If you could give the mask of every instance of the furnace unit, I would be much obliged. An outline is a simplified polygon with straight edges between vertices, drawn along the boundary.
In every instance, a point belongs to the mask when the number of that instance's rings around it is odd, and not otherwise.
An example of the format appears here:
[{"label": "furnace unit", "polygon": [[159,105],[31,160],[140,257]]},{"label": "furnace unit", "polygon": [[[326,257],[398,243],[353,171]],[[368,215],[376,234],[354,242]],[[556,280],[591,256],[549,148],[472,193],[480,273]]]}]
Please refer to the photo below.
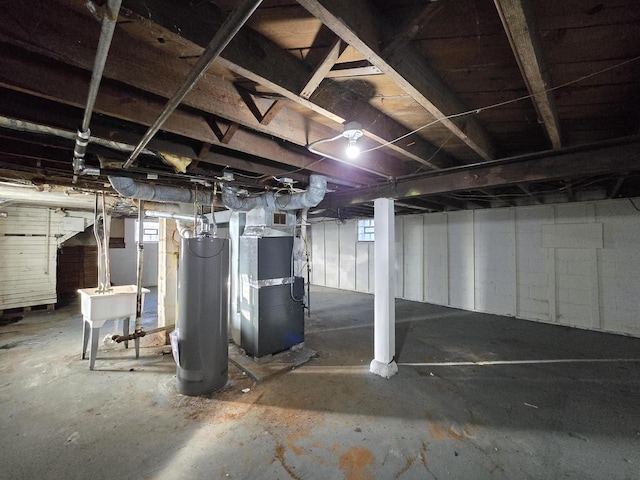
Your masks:
[{"label": "furnace unit", "polygon": [[[292,186],[278,190],[253,195],[228,185],[222,187],[222,201],[232,212],[230,223],[230,235],[232,250],[231,288],[233,293],[231,301],[231,322],[233,339],[252,357],[264,357],[287,349],[304,342],[304,320],[305,296],[304,279],[294,274],[294,239],[298,228],[296,211],[303,211],[320,203],[325,196],[327,185],[326,177],[311,174],[307,191],[294,191]],[[304,230],[306,226],[300,224],[300,237],[305,238]]]},{"label": "furnace unit", "polygon": [[293,236],[264,237],[243,235],[240,239],[240,262],[239,267],[240,283],[241,341],[241,346],[250,356],[259,357],[280,352],[304,341],[304,282],[302,277],[291,277],[291,261],[293,246]]}]

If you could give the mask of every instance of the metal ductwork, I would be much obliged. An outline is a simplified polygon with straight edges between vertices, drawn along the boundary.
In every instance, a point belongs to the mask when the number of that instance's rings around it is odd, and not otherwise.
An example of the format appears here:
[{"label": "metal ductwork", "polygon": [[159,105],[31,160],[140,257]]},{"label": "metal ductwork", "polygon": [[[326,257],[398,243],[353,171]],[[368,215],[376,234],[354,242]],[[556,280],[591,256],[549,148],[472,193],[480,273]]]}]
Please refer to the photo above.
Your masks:
[{"label": "metal ductwork", "polygon": [[224,186],[222,190],[222,201],[225,206],[231,210],[242,212],[247,212],[254,209],[260,208],[285,211],[295,210],[313,207],[319,204],[323,199],[327,189],[327,181],[325,177],[320,175],[310,175],[309,184],[307,191],[293,194],[268,192],[254,197],[242,197],[238,195],[238,191],[232,187]]},{"label": "metal ductwork", "polygon": [[192,204],[196,203],[210,205],[213,201],[213,193],[205,190],[198,190],[197,192],[193,189],[165,186],[157,186],[144,183],[138,182],[130,178],[124,177],[108,176],[109,180],[113,188],[123,197],[149,201],[168,203],[183,203]]}]

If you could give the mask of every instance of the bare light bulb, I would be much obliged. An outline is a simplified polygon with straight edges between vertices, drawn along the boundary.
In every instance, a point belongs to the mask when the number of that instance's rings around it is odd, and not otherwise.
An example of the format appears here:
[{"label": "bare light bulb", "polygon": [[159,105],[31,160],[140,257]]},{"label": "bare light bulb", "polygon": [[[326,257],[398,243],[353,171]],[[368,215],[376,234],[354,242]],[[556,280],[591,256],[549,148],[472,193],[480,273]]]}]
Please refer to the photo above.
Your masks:
[{"label": "bare light bulb", "polygon": [[350,139],[349,142],[348,146],[345,151],[346,155],[349,159],[354,159],[358,157],[360,153],[360,147],[356,144],[356,140],[354,139]]}]

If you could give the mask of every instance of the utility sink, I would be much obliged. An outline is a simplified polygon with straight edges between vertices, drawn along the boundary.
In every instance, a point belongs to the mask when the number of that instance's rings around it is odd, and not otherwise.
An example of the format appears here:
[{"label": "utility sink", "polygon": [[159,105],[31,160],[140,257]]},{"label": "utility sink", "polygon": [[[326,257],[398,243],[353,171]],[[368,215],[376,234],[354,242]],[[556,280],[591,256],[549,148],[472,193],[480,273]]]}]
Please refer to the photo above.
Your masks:
[{"label": "utility sink", "polygon": [[[78,289],[81,299],[81,312],[83,316],[83,343],[82,358],[85,359],[89,337],[91,338],[90,361],[90,369],[93,370],[97,351],[99,331],[106,321],[114,320],[123,320],[123,335],[129,335],[130,320],[135,322],[136,314],[137,285],[132,285],[114,286],[106,292],[100,293],[97,288]],[[139,355],[139,338],[135,339],[136,359]],[[144,295],[150,291],[142,287],[142,305],[144,305]],[[128,347],[128,342],[125,342],[125,347]]]}]

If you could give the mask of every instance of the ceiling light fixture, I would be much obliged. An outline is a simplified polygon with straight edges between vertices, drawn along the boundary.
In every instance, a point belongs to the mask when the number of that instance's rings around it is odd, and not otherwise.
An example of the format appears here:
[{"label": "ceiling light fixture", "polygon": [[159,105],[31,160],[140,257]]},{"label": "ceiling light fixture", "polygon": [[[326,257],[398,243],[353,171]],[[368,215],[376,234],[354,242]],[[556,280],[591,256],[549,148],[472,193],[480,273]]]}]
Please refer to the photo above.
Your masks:
[{"label": "ceiling light fixture", "polygon": [[357,144],[357,139],[363,135],[361,124],[357,122],[349,122],[344,126],[344,130],[342,135],[348,139],[348,145],[345,152],[347,157],[351,159],[354,159],[358,157],[360,153],[360,148]]},{"label": "ceiling light fixture", "polygon": [[344,138],[348,138],[348,145],[345,151],[345,156],[349,159],[354,159],[358,157],[360,153],[360,149],[357,143],[358,139],[363,136],[362,125],[358,122],[352,121],[344,124],[343,132],[333,137],[318,140],[308,145],[307,148],[310,152],[341,162],[346,162],[343,159],[334,157],[325,153],[319,151],[315,149],[316,146],[324,143],[331,142]]}]

